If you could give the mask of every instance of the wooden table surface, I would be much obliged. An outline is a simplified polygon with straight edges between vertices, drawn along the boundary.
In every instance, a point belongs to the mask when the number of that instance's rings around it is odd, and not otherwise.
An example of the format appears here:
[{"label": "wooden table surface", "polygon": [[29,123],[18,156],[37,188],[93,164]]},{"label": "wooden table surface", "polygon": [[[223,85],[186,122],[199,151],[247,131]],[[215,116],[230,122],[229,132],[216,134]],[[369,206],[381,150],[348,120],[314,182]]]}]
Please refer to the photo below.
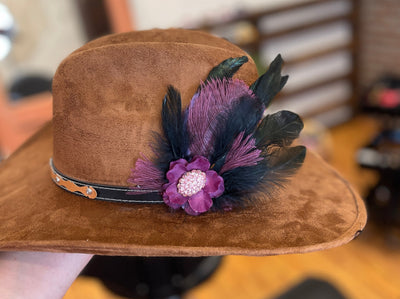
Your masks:
[{"label": "wooden table surface", "polygon": [[[186,299],[240,298],[253,299],[273,298],[305,279],[310,277],[322,279],[331,283],[348,298],[359,299],[394,298],[400,298],[400,239],[397,231],[385,231],[379,230],[369,223],[363,234],[357,239],[341,247],[323,251],[306,254],[262,257],[226,256],[215,274],[207,281],[186,294]],[[361,193],[365,193],[369,185],[375,181],[377,177],[373,172],[357,167],[354,158],[355,151],[360,147],[366,144],[378,129],[376,121],[363,117],[358,117],[349,123],[336,128],[332,131],[332,135],[334,148],[331,162]],[[78,278],[63,299],[79,299],[83,298],[112,299],[120,298],[109,293],[97,280],[89,278]]]}]

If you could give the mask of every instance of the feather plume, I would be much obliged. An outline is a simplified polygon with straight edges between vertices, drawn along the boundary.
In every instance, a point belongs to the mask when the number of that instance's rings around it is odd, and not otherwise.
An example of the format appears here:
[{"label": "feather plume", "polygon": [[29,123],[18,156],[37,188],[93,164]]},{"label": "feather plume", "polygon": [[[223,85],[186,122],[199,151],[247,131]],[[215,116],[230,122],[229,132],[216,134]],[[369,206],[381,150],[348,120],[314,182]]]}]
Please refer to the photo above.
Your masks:
[{"label": "feather plume", "polygon": [[225,206],[238,207],[247,206],[257,200],[257,194],[261,192],[270,196],[277,188],[282,186],[295,171],[300,167],[304,160],[307,149],[303,146],[279,148],[273,151],[255,166],[241,167],[232,169],[222,174],[222,178],[224,179],[225,193],[214,202],[216,210],[224,209]]},{"label": "feather plume", "polygon": [[266,107],[268,107],[272,99],[284,86],[288,80],[288,76],[281,76],[281,70],[283,62],[280,53],[273,61],[270,65],[266,73],[261,76],[251,85],[250,89],[254,92],[257,97],[261,99]]},{"label": "feather plume", "polygon": [[165,178],[165,174],[158,168],[154,165],[152,161],[145,156],[143,155],[138,159],[135,164],[135,168],[131,170],[131,174],[127,182],[135,186],[132,189],[136,191],[141,190],[144,192],[147,192],[147,190],[155,190],[162,191],[162,187],[166,182]]},{"label": "feather plume", "polygon": [[218,126],[222,119],[226,119],[226,114],[231,110],[234,103],[242,97],[252,97],[252,93],[244,82],[238,80],[226,79],[221,80],[217,79],[209,81],[207,84],[203,84],[200,93],[195,95],[192,99],[187,112],[187,125],[190,145],[189,147],[191,156],[200,155],[208,158],[212,152],[218,130]]},{"label": "feather plume", "polygon": [[[165,175],[169,168],[170,162],[174,159],[169,142],[161,135],[154,132],[152,136],[152,140],[149,145],[155,158],[151,160],[143,154],[137,160],[135,164],[135,168],[131,170],[131,174],[127,181],[134,186],[130,188],[135,191],[148,189],[151,190],[162,190],[162,186],[167,182]],[[135,187],[139,184],[140,188]]]},{"label": "feather plume", "polygon": [[214,79],[221,79],[219,80],[232,78],[234,74],[238,71],[241,66],[248,61],[248,57],[246,56],[241,56],[243,57],[229,58],[227,59],[222,62],[211,70],[205,82],[206,83]]},{"label": "feather plume", "polygon": [[[162,122],[163,134],[155,134],[151,147],[155,157],[153,162],[144,156],[138,159],[130,177],[129,182],[140,186],[144,189],[159,190],[164,192],[165,183],[171,183],[166,176],[167,172],[180,163],[200,163],[196,159],[203,159],[213,173],[220,179],[218,184],[223,183],[220,193],[212,198],[214,210],[227,210],[237,206],[245,206],[257,200],[258,193],[271,194],[277,187],[281,187],[292,174],[300,167],[305,157],[306,150],[304,146],[288,147],[298,136],[304,125],[298,115],[288,111],[282,111],[262,117],[264,111],[274,97],[286,84],[288,76],[281,77],[282,59],[279,54],[272,63],[266,73],[257,79],[250,88],[243,81],[232,79],[236,71],[248,60],[247,56],[227,59],[212,69],[204,83],[200,87],[183,113],[181,106],[181,97],[178,91],[170,85],[162,105]],[[168,198],[175,193],[179,191],[169,189]],[[186,162],[178,161],[182,157]]]},{"label": "feather plume", "polygon": [[245,132],[241,132],[236,138],[233,143],[229,151],[226,156],[225,162],[219,173],[221,174],[225,172],[238,167],[253,166],[264,158],[260,157],[261,151],[256,148],[255,143],[255,139],[251,135],[245,136]]},{"label": "feather plume", "polygon": [[265,148],[273,144],[279,146],[289,146],[294,139],[298,138],[299,135],[304,126],[302,121],[300,117],[296,114],[289,111],[280,111],[273,114],[266,115],[259,125],[254,135],[256,139],[256,143],[257,147],[261,148]]},{"label": "feather plume", "polygon": [[163,172],[164,174],[168,171],[170,163],[174,159],[169,142],[166,139],[166,138],[161,135],[157,133],[153,133],[153,139],[149,146],[150,146],[155,157],[154,162],[155,166]]},{"label": "feather plume", "polygon": [[184,123],[184,118],[182,114],[181,103],[181,98],[180,94],[173,86],[169,86],[167,94],[164,98],[162,106],[162,124],[164,135],[168,141],[172,155],[175,160],[185,157],[187,153],[188,145],[188,141],[187,134]]},{"label": "feather plume", "polygon": [[213,151],[210,159],[210,163],[215,164],[214,170],[218,172],[224,163],[227,154],[235,139],[242,132],[244,133],[244,137],[252,133],[260,120],[263,113],[264,107],[259,100],[252,96],[243,96],[235,103],[230,111],[219,121],[218,129],[215,133],[216,137],[213,147]]},{"label": "feather plume", "polygon": [[238,167],[225,172],[221,175],[224,181],[225,192],[222,196],[214,201],[215,209],[220,210],[222,209],[227,205],[231,207],[241,207],[246,206],[252,203],[255,199],[255,197],[250,195],[258,191],[254,188],[261,182],[266,170],[266,168],[262,161],[256,165],[250,166]]},{"label": "feather plume", "polygon": [[301,166],[305,158],[306,152],[306,148],[303,146],[296,146],[294,147],[282,147],[276,148],[269,153],[267,157],[263,160],[267,169],[265,174],[262,179],[263,183],[262,185],[264,192],[268,192],[268,190],[273,190],[273,187],[280,187],[283,183],[287,181],[290,176],[294,174],[297,169]]}]

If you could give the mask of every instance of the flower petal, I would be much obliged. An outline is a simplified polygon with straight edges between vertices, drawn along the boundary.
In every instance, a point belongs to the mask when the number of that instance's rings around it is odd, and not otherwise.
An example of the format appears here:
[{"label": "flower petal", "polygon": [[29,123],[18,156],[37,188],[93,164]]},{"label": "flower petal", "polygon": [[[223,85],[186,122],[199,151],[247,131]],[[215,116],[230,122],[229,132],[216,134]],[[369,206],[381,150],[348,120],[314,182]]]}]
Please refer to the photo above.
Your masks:
[{"label": "flower petal", "polygon": [[182,195],[178,193],[176,183],[172,183],[170,184],[166,184],[163,186],[167,187],[163,193],[163,199],[166,204],[171,207],[175,209],[179,208],[187,202],[188,198],[183,196]]},{"label": "flower petal", "polygon": [[213,201],[208,193],[202,190],[188,198],[188,202],[190,206],[193,210],[194,211],[198,213],[202,213],[208,211],[211,207],[213,205]]},{"label": "flower petal", "polygon": [[189,163],[186,160],[181,158],[182,159],[180,159],[170,162],[170,169],[171,169],[176,165],[178,164],[181,165],[185,166]]},{"label": "flower petal", "polygon": [[175,204],[172,203],[167,200],[163,197],[164,201],[164,203],[170,207],[171,208],[175,210],[179,209],[180,207],[181,209],[181,205]]},{"label": "flower petal", "polygon": [[[187,170],[186,171],[186,166],[180,163],[175,163],[166,174],[167,180],[168,178],[169,183],[177,183],[177,182],[180,178]],[[177,162],[175,161],[173,162],[171,162],[171,164],[175,162]],[[179,159],[182,160],[184,159]],[[180,160],[176,160],[178,161]]]},{"label": "flower petal", "polygon": [[195,212],[190,206],[188,202],[187,201],[183,207],[186,213],[193,216],[197,216],[201,214],[200,212]]},{"label": "flower petal", "polygon": [[207,158],[206,158],[202,156],[195,156],[192,160],[186,167],[188,171],[196,169],[200,170],[204,172],[208,170],[210,167],[210,163]]},{"label": "flower petal", "polygon": [[206,171],[206,184],[203,190],[209,194],[211,198],[215,198],[221,196],[223,193],[225,189],[224,188],[224,181],[222,177],[218,175],[218,173],[212,170],[208,170],[210,171]]}]

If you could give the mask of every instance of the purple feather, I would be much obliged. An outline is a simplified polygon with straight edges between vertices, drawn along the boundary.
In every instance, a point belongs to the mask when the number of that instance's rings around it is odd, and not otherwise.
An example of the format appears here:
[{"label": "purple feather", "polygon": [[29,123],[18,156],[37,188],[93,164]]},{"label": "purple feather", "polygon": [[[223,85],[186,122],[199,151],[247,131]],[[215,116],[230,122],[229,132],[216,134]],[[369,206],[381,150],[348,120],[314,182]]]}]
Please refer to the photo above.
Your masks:
[{"label": "purple feather", "polygon": [[137,191],[143,190],[143,192],[148,192],[145,190],[154,190],[163,191],[163,184],[166,182],[164,178],[164,173],[158,168],[146,157],[143,154],[142,157],[137,159],[135,166],[135,168],[131,170],[131,174],[127,182],[135,186],[130,189]]},{"label": "purple feather", "polygon": [[243,139],[245,132],[241,132],[235,139],[228,153],[224,164],[219,173],[221,174],[232,169],[239,167],[253,166],[263,159],[260,155],[262,151],[257,149],[255,145],[255,139],[250,135],[249,135]]},{"label": "purple feather", "polygon": [[223,80],[217,79],[213,79],[202,85],[200,92],[194,95],[188,108],[188,117],[187,122],[190,144],[189,150],[192,156],[199,155],[207,157],[212,153],[212,149],[216,137],[219,121],[225,117],[231,109],[234,103],[243,96],[248,96],[255,97],[251,90],[243,81],[236,79],[224,79]]}]

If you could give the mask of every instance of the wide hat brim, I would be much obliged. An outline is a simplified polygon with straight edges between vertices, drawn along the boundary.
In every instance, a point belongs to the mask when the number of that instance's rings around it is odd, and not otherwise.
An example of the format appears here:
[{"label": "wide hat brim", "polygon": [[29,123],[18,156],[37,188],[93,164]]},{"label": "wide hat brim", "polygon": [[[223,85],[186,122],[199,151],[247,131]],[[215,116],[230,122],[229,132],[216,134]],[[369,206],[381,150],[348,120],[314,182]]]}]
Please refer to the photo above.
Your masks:
[{"label": "wide hat brim", "polygon": [[335,247],[348,242],[360,233],[366,222],[366,211],[362,200],[342,177],[318,156],[308,150],[304,164],[283,190],[254,207],[222,213],[211,212],[196,217],[190,216],[182,211],[170,211],[165,204],[152,204],[148,205],[116,203],[87,199],[62,190],[53,183],[50,177],[49,159],[52,155],[52,125],[48,124],[7,160],[3,162],[0,168],[0,250],[66,252],[87,253],[103,255],[138,256],[201,256],[224,255],[271,255],[307,252]]}]

